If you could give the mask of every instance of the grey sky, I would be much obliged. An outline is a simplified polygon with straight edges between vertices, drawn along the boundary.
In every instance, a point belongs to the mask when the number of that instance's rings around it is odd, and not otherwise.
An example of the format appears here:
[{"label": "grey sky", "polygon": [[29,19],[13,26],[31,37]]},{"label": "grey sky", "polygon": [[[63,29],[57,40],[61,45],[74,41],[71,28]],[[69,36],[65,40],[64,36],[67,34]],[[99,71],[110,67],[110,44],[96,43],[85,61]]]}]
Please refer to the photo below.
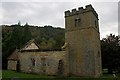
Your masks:
[{"label": "grey sky", "polygon": [[[111,33],[118,34],[118,2],[66,2],[68,1],[64,2],[36,2],[38,1],[34,2],[7,2],[10,0],[4,0],[6,1],[2,2],[2,7],[0,8],[0,12],[3,12],[1,13],[0,14],[0,20],[2,20],[2,24],[15,24],[19,21],[21,21],[22,24],[26,24],[24,23],[27,22],[32,25],[44,26],[45,25],[51,25],[55,27],[60,27],[64,28],[64,11],[73,9],[74,8],[78,9],[77,8],[82,6],[85,7],[85,5],[92,4],[92,5],[95,9],[97,12],[99,16],[100,32],[101,38],[105,37],[105,36],[110,34]],[[28,0],[24,0],[26,1]]]},{"label": "grey sky", "polygon": [[[120,15],[118,15],[118,33],[120,36]],[[120,2],[119,0],[118,7],[118,14],[120,14]]]}]

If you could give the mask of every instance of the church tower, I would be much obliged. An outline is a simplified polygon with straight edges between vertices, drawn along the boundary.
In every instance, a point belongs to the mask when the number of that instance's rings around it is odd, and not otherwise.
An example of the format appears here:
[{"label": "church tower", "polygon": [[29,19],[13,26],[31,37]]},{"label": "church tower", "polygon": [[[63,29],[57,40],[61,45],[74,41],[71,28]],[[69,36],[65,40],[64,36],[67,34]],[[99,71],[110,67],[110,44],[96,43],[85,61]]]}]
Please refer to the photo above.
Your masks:
[{"label": "church tower", "polygon": [[85,9],[82,7],[78,8],[78,10],[74,9],[71,10],[73,11],[65,11],[65,25],[66,31],[65,36],[65,40],[68,45],[67,47],[68,47],[67,51],[69,56],[69,75],[81,76],[90,77],[98,77],[102,74],[101,61],[101,55],[100,40],[99,25],[98,20],[98,15],[94,9],[91,5],[87,5],[85,8]]}]

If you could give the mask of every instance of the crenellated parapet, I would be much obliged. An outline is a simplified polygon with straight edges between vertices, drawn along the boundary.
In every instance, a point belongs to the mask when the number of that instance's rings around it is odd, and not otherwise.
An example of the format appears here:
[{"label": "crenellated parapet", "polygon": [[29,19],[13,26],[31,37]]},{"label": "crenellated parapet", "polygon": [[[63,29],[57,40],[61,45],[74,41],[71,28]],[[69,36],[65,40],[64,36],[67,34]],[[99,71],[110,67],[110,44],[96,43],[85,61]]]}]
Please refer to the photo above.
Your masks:
[{"label": "crenellated parapet", "polygon": [[65,11],[65,17],[71,16],[83,13],[90,11],[92,11],[95,16],[98,17],[98,15],[94,9],[91,4],[90,5],[86,5],[85,10],[83,7],[79,7],[78,10],[74,9],[73,9],[70,11],[71,10]]}]

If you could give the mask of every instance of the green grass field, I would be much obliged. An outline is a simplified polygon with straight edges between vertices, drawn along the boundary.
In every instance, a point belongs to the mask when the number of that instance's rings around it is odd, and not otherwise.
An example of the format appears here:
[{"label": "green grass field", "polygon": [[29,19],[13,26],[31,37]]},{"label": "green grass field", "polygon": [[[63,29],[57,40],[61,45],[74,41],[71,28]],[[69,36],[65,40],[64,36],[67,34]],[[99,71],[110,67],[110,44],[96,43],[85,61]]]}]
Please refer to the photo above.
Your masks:
[{"label": "green grass field", "polygon": [[[34,74],[29,74],[20,72],[5,70],[3,70],[2,73],[2,80],[15,80],[11,78],[21,78],[19,79],[14,79],[17,80],[49,80],[47,79],[56,80],[116,80],[113,76],[112,74],[105,74],[99,78],[90,78],[76,77],[70,77],[58,78],[54,76],[49,76]],[[119,80],[120,80],[120,78],[116,79]]]}]

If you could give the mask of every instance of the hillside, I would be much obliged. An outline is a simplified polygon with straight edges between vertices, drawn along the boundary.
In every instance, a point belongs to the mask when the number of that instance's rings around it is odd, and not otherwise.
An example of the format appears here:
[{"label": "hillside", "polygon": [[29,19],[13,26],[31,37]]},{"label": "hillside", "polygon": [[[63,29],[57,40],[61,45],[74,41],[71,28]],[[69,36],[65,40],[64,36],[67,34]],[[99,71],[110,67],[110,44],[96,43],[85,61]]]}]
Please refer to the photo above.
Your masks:
[{"label": "hillside", "polygon": [[26,24],[24,26],[18,25],[20,24],[17,24],[13,25],[2,25],[2,48],[3,56],[2,54],[3,60],[3,66],[7,67],[6,66],[7,57],[17,48],[18,49],[22,48],[25,44],[27,42],[32,39],[35,39],[38,44],[39,45],[41,50],[60,50],[63,45],[64,45],[65,39],[65,29],[63,28],[57,28],[50,26],[46,26],[42,27],[38,26],[33,26]]}]

